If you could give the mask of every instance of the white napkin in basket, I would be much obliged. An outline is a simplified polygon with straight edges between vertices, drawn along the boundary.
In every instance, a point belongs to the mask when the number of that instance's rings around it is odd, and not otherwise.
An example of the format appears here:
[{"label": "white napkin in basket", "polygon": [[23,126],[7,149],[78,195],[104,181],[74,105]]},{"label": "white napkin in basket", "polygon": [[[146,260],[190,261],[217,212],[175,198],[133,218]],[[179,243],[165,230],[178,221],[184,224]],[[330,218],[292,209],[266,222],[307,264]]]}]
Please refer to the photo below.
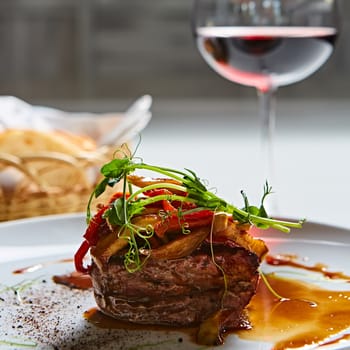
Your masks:
[{"label": "white napkin in basket", "polygon": [[105,114],[87,113],[71,113],[52,108],[41,106],[35,106],[17,98],[12,96],[0,96],[0,131],[11,128],[24,129],[32,129],[42,131],[48,131],[58,129],[82,135],[87,135],[94,139],[100,147],[101,146],[117,142],[122,143],[130,140],[145,128],[151,118],[151,113],[150,109],[152,102],[151,96],[146,95],[139,98],[125,113],[109,113]]}]

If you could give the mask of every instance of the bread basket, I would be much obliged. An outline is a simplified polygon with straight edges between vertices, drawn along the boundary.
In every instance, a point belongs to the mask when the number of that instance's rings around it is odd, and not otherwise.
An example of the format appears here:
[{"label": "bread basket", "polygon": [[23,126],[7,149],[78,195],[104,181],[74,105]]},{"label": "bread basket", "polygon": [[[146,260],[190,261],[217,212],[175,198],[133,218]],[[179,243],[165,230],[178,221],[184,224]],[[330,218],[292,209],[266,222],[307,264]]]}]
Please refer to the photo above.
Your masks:
[{"label": "bread basket", "polygon": [[[0,133],[0,221],[47,215],[80,212],[85,211],[90,194],[100,179],[100,167],[114,157],[121,157],[130,151],[133,137],[145,127],[151,118],[151,98],[147,94],[135,102],[125,113],[103,114],[69,113],[49,108],[37,106],[32,106],[14,97],[0,97],[0,119],[2,126]],[[96,200],[93,206],[106,199],[102,198]],[[108,190],[105,196],[112,194]]]}]

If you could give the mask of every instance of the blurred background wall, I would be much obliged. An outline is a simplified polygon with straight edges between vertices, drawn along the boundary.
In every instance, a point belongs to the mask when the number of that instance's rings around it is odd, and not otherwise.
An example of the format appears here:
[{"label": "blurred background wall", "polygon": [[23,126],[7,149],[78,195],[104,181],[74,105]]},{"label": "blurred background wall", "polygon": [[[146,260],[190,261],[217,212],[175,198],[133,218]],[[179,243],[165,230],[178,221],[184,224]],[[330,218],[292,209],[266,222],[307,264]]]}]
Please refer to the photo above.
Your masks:
[{"label": "blurred background wall", "polygon": [[[204,97],[223,98],[256,97],[253,89],[230,83],[217,75],[206,65],[198,54],[191,35],[190,24],[190,13],[192,1],[186,0],[0,0],[0,94],[15,95],[27,100],[40,101],[50,100],[109,99],[130,99],[148,92],[156,98],[200,98]],[[343,20],[342,31],[335,53],[322,69],[305,81],[281,89],[279,96],[289,98],[350,98],[350,0],[344,0],[340,3]]]}]

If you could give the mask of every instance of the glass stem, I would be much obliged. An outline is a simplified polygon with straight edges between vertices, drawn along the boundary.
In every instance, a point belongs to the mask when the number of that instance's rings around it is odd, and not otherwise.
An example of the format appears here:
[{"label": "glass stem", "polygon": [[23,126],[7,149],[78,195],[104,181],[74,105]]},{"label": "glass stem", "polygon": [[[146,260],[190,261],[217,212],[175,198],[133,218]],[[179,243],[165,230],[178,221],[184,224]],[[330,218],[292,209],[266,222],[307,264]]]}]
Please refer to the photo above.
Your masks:
[{"label": "glass stem", "polygon": [[[264,180],[268,182],[269,186],[274,187],[275,181],[275,165],[274,142],[276,118],[276,95],[277,89],[273,87],[266,90],[258,90],[259,108],[260,127],[261,133],[261,153],[260,157],[262,165]],[[276,199],[271,207],[272,211],[277,211],[277,204]]]}]

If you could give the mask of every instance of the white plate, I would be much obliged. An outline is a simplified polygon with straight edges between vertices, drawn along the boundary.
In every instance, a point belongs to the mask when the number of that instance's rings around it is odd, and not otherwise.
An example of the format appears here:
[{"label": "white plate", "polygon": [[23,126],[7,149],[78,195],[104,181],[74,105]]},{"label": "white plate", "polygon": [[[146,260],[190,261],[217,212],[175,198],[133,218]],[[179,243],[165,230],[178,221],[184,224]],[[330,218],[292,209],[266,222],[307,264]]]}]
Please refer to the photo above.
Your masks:
[{"label": "white plate", "polygon": [[[115,330],[100,329],[87,323],[82,316],[83,312],[95,305],[91,292],[74,290],[52,283],[50,278],[55,274],[63,274],[73,271],[73,265],[71,261],[63,263],[62,259],[71,258],[79,245],[85,229],[85,219],[83,214],[72,214],[21,220],[0,224],[0,349],[24,349],[18,345],[10,345],[5,342],[24,343],[36,349],[99,349],[132,350],[144,348],[148,350],[204,349],[188,340],[185,334],[175,332]],[[271,254],[286,253],[308,258],[310,264],[321,262],[327,265],[330,270],[350,273],[350,231],[340,228],[311,223],[305,223],[303,230],[295,230],[289,235],[273,231],[264,231],[264,239],[269,246]],[[212,349],[221,350],[235,349],[240,350],[271,350],[271,344],[242,340],[232,335],[227,337],[224,345]],[[39,269],[27,274],[13,274],[14,270],[41,263],[46,263]],[[350,342],[322,346],[322,350],[350,349]],[[13,288],[5,291],[6,287],[23,286],[28,282],[32,282],[30,289],[25,288],[15,295]],[[326,282],[322,279],[323,286],[330,288],[339,288],[339,283]],[[342,283],[341,289],[350,290],[350,284]],[[263,271],[279,269],[263,265]]]}]

